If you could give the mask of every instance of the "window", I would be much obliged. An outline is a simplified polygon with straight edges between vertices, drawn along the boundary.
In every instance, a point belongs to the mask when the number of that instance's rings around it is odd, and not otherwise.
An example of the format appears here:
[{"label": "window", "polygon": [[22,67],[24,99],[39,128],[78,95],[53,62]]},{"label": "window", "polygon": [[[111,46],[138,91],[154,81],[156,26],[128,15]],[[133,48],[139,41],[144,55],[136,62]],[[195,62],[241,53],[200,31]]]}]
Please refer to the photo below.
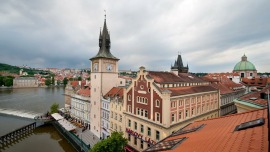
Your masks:
[{"label": "window", "polygon": [[148,136],[151,136],[151,129],[152,128],[148,127]]},{"label": "window", "polygon": [[128,126],[131,127],[131,120],[128,120]]},{"label": "window", "polygon": [[117,120],[117,113],[115,113],[115,120]]},{"label": "window", "polygon": [[141,109],[141,116],[143,116],[143,109]]},{"label": "window", "polygon": [[180,111],[179,114],[179,118],[181,121],[182,117],[182,111]]},{"label": "window", "polygon": [[149,111],[145,110],[145,117],[148,118],[148,112]]},{"label": "window", "polygon": [[239,124],[241,125],[236,126],[236,127],[234,131],[238,131],[243,130],[254,127],[263,125],[265,123],[264,118],[261,118],[247,122]]},{"label": "window", "polygon": [[143,140],[141,140],[141,149],[143,149],[143,144],[144,144]]},{"label": "window", "polygon": [[189,117],[189,112],[190,111],[186,110],[186,117]]},{"label": "window", "polygon": [[134,145],[137,145],[137,139],[138,138],[134,137]]},{"label": "window", "polygon": [[183,141],[187,139],[185,136],[184,138],[172,139],[173,140],[163,141],[161,142],[156,144],[150,148],[144,151],[148,152],[147,151],[151,152],[156,151],[165,151],[169,150],[168,151],[172,149],[183,142]]},{"label": "window", "polygon": [[179,102],[179,106],[183,106],[183,100],[180,100]]},{"label": "window", "polygon": [[171,119],[172,122],[176,121],[175,120],[175,114],[172,114]]},{"label": "window", "polygon": [[119,121],[122,122],[122,115],[120,115],[120,117]]},{"label": "window", "polygon": [[194,108],[192,108],[191,114],[193,117],[194,113]]},{"label": "window", "polygon": [[134,129],[137,130],[137,122],[134,122]]},{"label": "window", "polygon": [[131,105],[128,105],[128,112],[131,112]]},{"label": "window", "polygon": [[117,124],[115,124],[115,129],[117,132]]},{"label": "window", "polygon": [[145,132],[144,131],[144,127],[141,123],[141,133]]},{"label": "window", "polygon": [[131,95],[128,95],[128,101],[131,101]]},{"label": "window", "polygon": [[111,118],[113,118],[113,112],[111,112]]},{"label": "window", "polygon": [[128,134],[128,141],[131,141],[131,136],[132,135]]},{"label": "window", "polygon": [[156,113],[156,121],[158,121],[159,123],[160,119],[160,114],[158,113]]},{"label": "window", "polygon": [[202,124],[194,127],[186,128],[184,128],[179,130],[173,133],[171,136],[176,136],[189,133],[192,132],[194,132],[204,127],[205,125],[206,124]]},{"label": "window", "polygon": [[144,86],[142,85],[140,85],[140,89],[144,89]]},{"label": "window", "polygon": [[158,131],[156,131],[156,140],[159,141],[160,139],[160,132]]},{"label": "window", "polygon": [[156,100],[156,107],[160,107],[160,101],[158,100]]},{"label": "window", "polygon": [[140,110],[141,109],[137,108],[137,115],[140,115]]}]

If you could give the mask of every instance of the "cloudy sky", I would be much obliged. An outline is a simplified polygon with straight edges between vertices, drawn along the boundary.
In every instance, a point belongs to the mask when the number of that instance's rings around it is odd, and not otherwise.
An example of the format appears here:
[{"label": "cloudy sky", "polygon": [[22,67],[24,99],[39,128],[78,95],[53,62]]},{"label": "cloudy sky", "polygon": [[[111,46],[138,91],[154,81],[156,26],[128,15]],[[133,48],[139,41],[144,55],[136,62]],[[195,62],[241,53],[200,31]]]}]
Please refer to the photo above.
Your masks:
[{"label": "cloudy sky", "polygon": [[107,23],[111,36],[111,53],[120,59],[119,68],[123,70],[136,70],[143,65],[148,70],[168,70],[180,51],[185,65],[189,64],[190,72],[230,72],[236,63],[240,61],[241,57],[245,52],[249,61],[253,62],[259,72],[270,72],[270,0],[168,0],[161,1],[155,0],[121,0],[107,1],[73,0],[9,0],[0,2],[0,62],[15,65],[28,65],[32,67],[83,68],[90,68],[89,58],[93,57],[98,51],[98,41],[99,31],[104,21],[104,9],[107,13]]}]

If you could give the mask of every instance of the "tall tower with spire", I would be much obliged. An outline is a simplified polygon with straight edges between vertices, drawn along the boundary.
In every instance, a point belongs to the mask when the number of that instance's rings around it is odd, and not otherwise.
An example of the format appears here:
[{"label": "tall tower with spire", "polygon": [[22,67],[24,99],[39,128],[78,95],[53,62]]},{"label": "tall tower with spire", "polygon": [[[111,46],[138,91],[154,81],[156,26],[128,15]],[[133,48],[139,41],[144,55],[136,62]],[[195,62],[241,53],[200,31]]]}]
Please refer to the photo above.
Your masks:
[{"label": "tall tower with spire", "polygon": [[117,86],[118,80],[118,63],[119,59],[112,55],[111,50],[110,52],[111,45],[110,34],[107,27],[106,20],[106,15],[105,18],[103,28],[99,35],[99,50],[97,54],[89,60],[91,60],[91,108],[90,106],[91,113],[90,111],[91,130],[94,134],[100,138],[101,136],[101,99],[102,101],[104,95],[112,88]]},{"label": "tall tower with spire", "polygon": [[175,59],[175,62],[173,66],[171,66],[171,71],[178,75],[178,73],[188,73],[189,70],[188,63],[186,67],[184,66],[183,65],[182,58],[180,54],[179,53],[176,61]]}]

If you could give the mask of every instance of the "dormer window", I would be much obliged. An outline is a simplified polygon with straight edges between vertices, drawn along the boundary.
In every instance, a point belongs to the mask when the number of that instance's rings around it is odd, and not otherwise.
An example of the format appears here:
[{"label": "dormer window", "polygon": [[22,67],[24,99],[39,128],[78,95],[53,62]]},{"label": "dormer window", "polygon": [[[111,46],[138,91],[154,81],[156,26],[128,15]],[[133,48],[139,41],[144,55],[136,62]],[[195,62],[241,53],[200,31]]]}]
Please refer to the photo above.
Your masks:
[{"label": "dormer window", "polygon": [[247,122],[239,124],[241,125],[236,126],[235,131],[245,130],[246,129],[255,127],[259,126],[264,125],[265,121],[264,122],[264,118],[261,118]]}]

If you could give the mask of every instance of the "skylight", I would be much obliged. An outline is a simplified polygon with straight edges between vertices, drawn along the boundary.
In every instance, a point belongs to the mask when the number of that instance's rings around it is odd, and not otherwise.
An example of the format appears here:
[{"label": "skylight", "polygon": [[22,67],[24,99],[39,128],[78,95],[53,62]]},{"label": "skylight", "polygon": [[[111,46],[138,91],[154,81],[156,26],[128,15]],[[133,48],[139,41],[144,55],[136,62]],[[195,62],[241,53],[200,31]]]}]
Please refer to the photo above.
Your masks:
[{"label": "skylight", "polygon": [[235,131],[245,130],[246,129],[254,127],[263,125],[264,123],[264,118],[261,118],[247,122],[239,124],[241,125],[236,126]]},{"label": "skylight", "polygon": [[151,147],[144,151],[148,152],[157,151],[170,150],[174,148],[174,147],[182,142],[188,138],[185,137],[183,138],[182,138],[166,141],[162,141]]},{"label": "skylight", "polygon": [[189,128],[186,129],[184,128],[180,130],[179,130],[170,136],[175,136],[185,134],[192,132],[194,132],[200,129],[205,126],[205,124],[201,124],[201,125]]}]

